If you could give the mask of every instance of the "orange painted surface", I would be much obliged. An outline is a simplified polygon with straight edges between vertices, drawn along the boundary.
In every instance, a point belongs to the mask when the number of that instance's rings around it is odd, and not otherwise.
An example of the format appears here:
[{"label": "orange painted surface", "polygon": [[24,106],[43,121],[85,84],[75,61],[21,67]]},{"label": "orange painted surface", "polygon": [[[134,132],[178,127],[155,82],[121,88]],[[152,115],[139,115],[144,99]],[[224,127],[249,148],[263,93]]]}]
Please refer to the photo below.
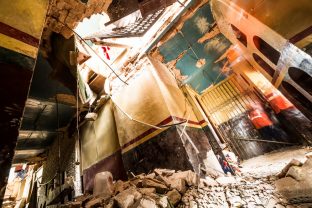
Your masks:
[{"label": "orange painted surface", "polygon": [[284,110],[292,108],[294,108],[294,105],[286,98],[280,93],[275,91],[267,94],[265,96],[267,100],[270,104],[272,108],[275,112],[277,114]]},{"label": "orange painted surface", "polygon": [[259,109],[254,109],[256,110],[252,110],[249,114],[249,117],[252,123],[255,127],[256,129],[260,129],[264,127],[273,125],[272,121],[270,119],[264,111],[260,111]]}]

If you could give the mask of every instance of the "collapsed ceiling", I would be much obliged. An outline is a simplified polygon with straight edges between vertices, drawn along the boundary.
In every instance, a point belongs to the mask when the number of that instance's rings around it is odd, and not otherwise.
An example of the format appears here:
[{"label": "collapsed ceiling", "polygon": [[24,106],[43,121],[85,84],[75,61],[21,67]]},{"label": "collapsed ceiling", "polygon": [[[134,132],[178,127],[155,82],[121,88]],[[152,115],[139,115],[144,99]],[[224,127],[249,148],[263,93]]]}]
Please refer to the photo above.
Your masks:
[{"label": "collapsed ceiling", "polygon": [[[128,2],[124,0],[120,1],[104,0],[91,0],[84,2],[77,0],[65,0],[63,1],[55,0],[50,1],[46,22],[41,40],[40,51],[35,68],[32,82],[22,122],[17,144],[13,163],[37,162],[44,160],[46,156],[45,151],[51,144],[55,138],[63,138],[65,129],[69,127],[71,122],[74,123],[76,111],[76,74],[77,66],[70,64],[70,51],[75,51],[75,39],[73,35],[73,29],[85,18],[90,18],[92,15],[105,12],[110,16],[111,22],[122,18],[130,13],[139,9],[139,4],[134,4],[134,7],[127,7]],[[146,14],[153,10],[158,4],[154,2],[149,12],[146,5],[145,8]],[[172,4],[174,1],[165,1],[163,6]],[[120,13],[115,12],[120,10],[125,11]]]}]

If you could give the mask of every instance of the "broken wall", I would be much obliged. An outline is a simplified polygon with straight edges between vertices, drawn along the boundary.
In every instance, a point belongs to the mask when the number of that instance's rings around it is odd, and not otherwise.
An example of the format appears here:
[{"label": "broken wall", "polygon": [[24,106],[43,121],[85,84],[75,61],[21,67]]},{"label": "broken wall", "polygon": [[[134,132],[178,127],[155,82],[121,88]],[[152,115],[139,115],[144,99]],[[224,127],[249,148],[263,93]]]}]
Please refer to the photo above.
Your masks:
[{"label": "broken wall", "polygon": [[[192,169],[198,172],[198,168],[199,164],[220,170],[218,162],[215,156],[210,154],[211,147],[208,140],[201,127],[201,121],[198,121],[194,113],[187,102],[181,90],[179,89],[173,76],[166,67],[159,62],[154,60],[149,60],[149,63],[142,67],[141,71],[129,85],[123,88],[118,94],[114,94],[113,100],[119,107],[114,110],[117,127],[118,136],[122,150],[122,155],[124,164],[126,171],[130,171],[136,173],[147,172],[155,168],[166,168],[186,170],[187,169]],[[123,111],[135,119],[144,122],[144,124],[129,119],[122,111]],[[157,128],[150,125],[158,126]]]},{"label": "broken wall", "polygon": [[82,191],[82,187],[80,175],[79,164],[76,163],[80,161],[79,156],[76,151],[77,145],[75,136],[70,137],[66,134],[59,134],[57,139],[56,137],[52,144],[49,148],[47,152],[47,160],[43,164],[43,169],[41,183],[43,185],[39,185],[38,192],[38,206],[45,204],[47,205],[52,201],[58,198],[60,194],[59,192],[60,188],[59,185],[64,185],[66,180],[73,179],[73,191],[72,196],[79,196]]},{"label": "broken wall", "polygon": [[[210,131],[207,127],[207,122],[200,113],[197,108],[193,108],[191,103],[187,98],[182,89],[177,86],[177,81],[173,75],[164,64],[157,60],[150,57],[149,59],[154,68],[154,75],[165,99],[168,108],[175,122],[178,122],[182,120],[181,118],[185,118],[189,126],[181,127],[177,126],[177,129],[184,142],[185,147],[188,149],[188,152],[193,152],[192,156],[193,155],[197,155],[198,158],[192,158],[194,164],[196,160],[198,160],[208,167],[212,167],[218,170],[219,164],[214,162],[216,162],[214,153],[217,153],[214,148],[218,148],[216,144],[213,145],[215,139],[213,135],[211,135]],[[192,139],[194,136],[194,145],[186,141],[193,141]],[[198,123],[191,121],[196,121],[197,119]],[[188,156],[191,158],[191,155]]]},{"label": "broken wall", "polygon": [[187,102],[191,103],[193,110],[201,124],[202,128],[209,139],[210,144],[213,148],[215,154],[223,155],[218,138],[211,125],[205,121],[200,110],[201,107],[194,103],[195,93],[204,91],[207,87],[212,86],[226,78],[228,72],[224,71],[225,60],[217,61],[225,52],[230,47],[230,42],[225,38],[216,25],[208,1],[200,1],[202,2],[197,2],[182,16],[178,22],[174,24],[170,30],[160,40],[156,48],[151,52],[151,56],[159,60],[167,66],[174,75],[178,82],[183,85],[188,85],[197,91],[185,91],[190,97]]}]

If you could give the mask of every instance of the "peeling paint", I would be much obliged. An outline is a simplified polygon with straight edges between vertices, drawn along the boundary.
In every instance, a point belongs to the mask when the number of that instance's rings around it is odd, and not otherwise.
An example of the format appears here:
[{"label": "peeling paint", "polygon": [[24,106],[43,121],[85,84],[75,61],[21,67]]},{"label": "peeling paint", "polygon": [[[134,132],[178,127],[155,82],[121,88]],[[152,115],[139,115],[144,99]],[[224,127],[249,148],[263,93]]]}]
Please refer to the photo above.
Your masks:
[{"label": "peeling paint", "polygon": [[[215,21],[211,12],[210,4],[204,4],[196,10],[190,12],[182,18],[184,20],[174,25],[173,29],[169,31],[167,35],[163,37],[162,42],[158,46],[158,51],[164,59],[163,63],[169,64],[171,69],[174,74],[174,70],[179,70],[178,72],[187,77],[181,81],[185,84],[188,84],[199,92],[200,92],[216,81],[222,81],[226,76],[221,71],[223,67],[224,61],[216,63],[214,63],[226,50],[230,46],[230,42],[219,32],[219,28],[215,26]],[[183,37],[179,32],[180,31],[183,33]],[[196,25],[196,21],[201,24]],[[180,30],[176,29],[180,27]],[[172,37],[169,40],[168,37]],[[227,71],[225,68],[223,70]]]},{"label": "peeling paint", "polygon": [[158,47],[154,50],[153,51],[151,54],[151,56],[162,62],[166,61],[165,60],[165,59],[161,53],[160,52]]},{"label": "peeling paint", "polygon": [[194,6],[192,6],[188,11],[190,12],[187,12],[181,16],[178,22],[167,32],[159,42],[159,45],[157,46],[161,45],[167,41],[175,36],[176,32],[181,30],[183,28],[184,24],[187,20],[191,19],[195,12],[206,4],[209,0],[201,0],[203,1],[199,1],[195,2]]},{"label": "peeling paint", "polygon": [[179,54],[177,58],[171,61],[166,64],[167,68],[173,73],[176,79],[177,80],[181,82],[188,78],[188,77],[186,74],[185,76],[181,74],[181,70],[177,68],[176,67],[177,62],[187,53],[187,50],[184,50],[183,52]]},{"label": "peeling paint", "polygon": [[198,40],[197,42],[199,43],[203,43],[208,40],[213,38],[220,33],[220,31],[218,27],[214,27],[210,32],[208,32],[203,36],[199,39]]}]

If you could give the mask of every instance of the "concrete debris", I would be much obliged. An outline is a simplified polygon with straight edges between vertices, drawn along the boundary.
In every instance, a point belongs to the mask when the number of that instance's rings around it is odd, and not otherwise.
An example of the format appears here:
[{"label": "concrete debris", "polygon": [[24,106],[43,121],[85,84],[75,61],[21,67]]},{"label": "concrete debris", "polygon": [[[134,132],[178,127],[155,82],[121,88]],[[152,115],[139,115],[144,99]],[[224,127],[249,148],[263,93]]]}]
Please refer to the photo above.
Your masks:
[{"label": "concrete debris", "polygon": [[129,194],[119,193],[121,194],[118,194],[115,198],[116,202],[118,206],[118,207],[122,208],[126,208],[131,206],[133,205],[135,201],[134,200],[134,196]]},{"label": "concrete debris", "polygon": [[136,208],[157,208],[157,206],[155,200],[154,200],[151,198],[142,198],[142,199],[137,201],[137,203],[133,206],[131,207]]},{"label": "concrete debris", "polygon": [[155,179],[147,178],[145,178],[142,183],[143,187],[148,188],[155,188],[157,193],[162,194],[166,193],[168,191],[168,187],[166,185],[159,181]]},{"label": "concrete debris", "polygon": [[114,186],[115,192],[115,194],[117,194],[125,190],[129,187],[130,187],[130,183],[128,182],[124,182],[120,180],[117,180],[119,181],[115,182]]},{"label": "concrete debris", "polygon": [[94,195],[98,195],[101,194],[111,196],[114,192],[113,177],[111,173],[109,172],[101,172],[95,175],[93,193]]},{"label": "concrete debris", "polygon": [[169,177],[167,178],[171,179],[175,179],[174,180],[178,179],[182,179],[186,181],[187,185],[192,186],[197,186],[199,183],[199,176],[195,173],[189,170],[188,171],[178,172],[173,174]]},{"label": "concrete debris", "polygon": [[174,174],[176,172],[174,170],[162,169],[155,169],[154,172],[158,175],[166,176],[170,176]]},{"label": "concrete debris", "polygon": [[200,180],[200,185],[199,185],[200,187],[211,186],[218,186],[219,184],[217,181],[212,178],[208,176],[204,177],[206,178]]},{"label": "concrete debris", "polygon": [[277,176],[278,178],[282,178],[285,177],[285,176],[288,171],[290,167],[295,166],[301,166],[302,164],[299,160],[293,159],[282,169],[282,170]]},{"label": "concrete debris", "polygon": [[[215,179],[211,175],[204,178],[199,178],[197,174],[191,171],[178,171],[162,169],[155,169],[154,172],[147,175],[143,174],[138,175],[127,181],[116,181],[113,188],[114,192],[111,196],[103,193],[96,196],[87,196],[76,198],[76,201],[66,206],[62,204],[62,207],[81,207],[134,208],[170,208],[174,207],[185,208],[215,208],[222,207],[226,208],[239,207],[258,207],[272,208],[274,207],[297,207],[298,204],[294,205],[282,195],[275,191],[275,183],[276,177],[272,177],[258,178],[250,176],[228,176],[220,175]],[[286,176],[299,174],[292,170],[293,166],[291,166],[285,176],[285,178],[279,179],[288,187],[287,191],[289,191],[296,181],[294,178]],[[297,168],[311,168],[312,162],[308,161],[301,166],[294,166]],[[301,171],[299,176],[310,178]]]},{"label": "concrete debris", "polygon": [[170,203],[175,206],[176,205],[180,202],[181,198],[181,196],[179,192],[175,189],[174,189],[170,191],[166,194]]},{"label": "concrete debris", "polygon": [[211,168],[207,167],[205,169],[201,169],[205,174],[206,175],[212,177],[214,179],[219,178],[217,177],[225,176],[225,174]]},{"label": "concrete debris", "polygon": [[307,202],[312,203],[312,182],[311,178],[312,174],[312,158],[307,156],[307,160],[303,164],[297,161],[292,161],[286,165],[282,172],[284,174],[279,174],[279,176],[284,175],[284,177],[279,179],[275,181],[275,185],[278,192],[285,197],[291,202],[296,203]]},{"label": "concrete debris", "polygon": [[225,186],[231,185],[237,183],[236,179],[234,177],[230,176],[226,177],[227,176],[222,176],[224,177],[220,177],[215,180],[220,184],[220,185]]},{"label": "concrete debris", "polygon": [[184,194],[186,191],[186,182],[185,180],[180,178],[178,179],[173,179],[173,178],[169,180],[170,187],[179,191],[179,192]]}]

